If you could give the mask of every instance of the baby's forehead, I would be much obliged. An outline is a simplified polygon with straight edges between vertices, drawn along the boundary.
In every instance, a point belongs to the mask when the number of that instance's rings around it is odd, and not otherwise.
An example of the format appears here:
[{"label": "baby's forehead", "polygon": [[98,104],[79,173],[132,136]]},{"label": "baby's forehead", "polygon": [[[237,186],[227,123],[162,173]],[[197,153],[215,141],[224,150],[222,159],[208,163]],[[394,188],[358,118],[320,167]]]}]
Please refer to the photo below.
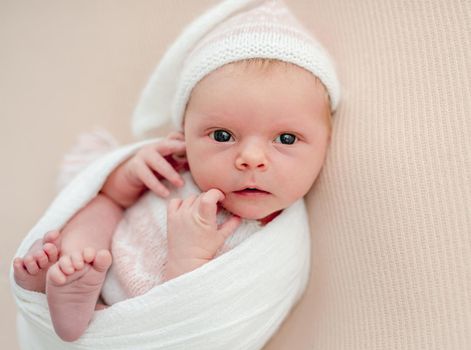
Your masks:
[{"label": "baby's forehead", "polygon": [[224,114],[224,113],[200,115],[198,124],[202,127],[206,126],[211,127],[217,126],[222,128],[226,127],[232,130],[241,129],[241,128],[262,131],[276,130],[281,129],[286,130],[291,129],[302,130],[308,128],[314,128],[321,127],[323,123],[316,123],[316,118],[313,116],[305,114],[294,115],[270,113],[262,115],[260,114],[251,114],[248,118],[240,115],[236,111],[231,114]]},{"label": "baby's forehead", "polygon": [[198,91],[199,87],[203,85],[210,85],[215,82],[220,83],[222,79],[228,82],[238,77],[243,76],[252,83],[264,82],[289,77],[295,79],[307,81],[311,85],[318,85],[323,88],[326,98],[330,99],[327,90],[321,80],[311,72],[295,64],[275,59],[257,58],[252,58],[229,63],[222,66],[205,75],[193,88],[190,93],[189,98],[190,100],[195,91]]},{"label": "baby's forehead", "polygon": [[[232,126],[239,126],[241,115],[244,123],[254,123],[258,121],[258,127],[286,128],[291,124],[299,128],[308,123],[312,123],[313,116],[327,113],[331,109],[324,106],[330,106],[327,92],[322,83],[309,71],[294,64],[272,59],[250,59],[227,64],[215,70],[206,76],[193,88],[184,113],[184,123],[190,118],[199,125],[208,124],[222,124]],[[251,116],[260,118],[251,120]]]},{"label": "baby's forehead", "polygon": [[215,85],[226,86],[235,80],[242,80],[248,84],[255,85],[268,83],[275,86],[279,86],[302,81],[302,85],[307,89],[313,88],[317,91],[322,91],[326,103],[330,104],[330,98],[326,88],[319,78],[309,71],[295,64],[274,59],[255,58],[238,61],[223,65],[208,74],[199,81],[191,90],[187,105],[188,106],[193,96],[198,94],[203,87],[214,87]]}]

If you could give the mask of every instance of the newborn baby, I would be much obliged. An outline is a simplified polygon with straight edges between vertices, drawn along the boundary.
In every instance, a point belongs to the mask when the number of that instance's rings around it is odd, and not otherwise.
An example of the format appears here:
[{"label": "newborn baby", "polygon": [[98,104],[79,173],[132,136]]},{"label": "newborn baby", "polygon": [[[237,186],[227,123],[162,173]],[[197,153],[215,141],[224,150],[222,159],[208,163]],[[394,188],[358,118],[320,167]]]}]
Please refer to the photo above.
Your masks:
[{"label": "newborn baby", "polygon": [[[331,133],[331,113],[338,100],[338,87],[334,71],[324,51],[298,24],[283,4],[276,1],[267,1],[245,13],[234,15],[217,26],[197,42],[185,59],[175,92],[173,120],[179,131],[165,139],[147,144],[120,165],[109,175],[100,192],[59,231],[50,232],[32,246],[27,255],[14,261],[15,282],[26,289],[46,293],[54,329],[63,340],[73,341],[82,335],[91,319],[113,256],[116,260],[104,289],[104,299],[110,303],[141,294],[156,285],[197,269],[237,244],[264,225],[269,225],[281,212],[306,194],[321,171]],[[133,282],[118,279],[137,259],[128,254],[116,254],[123,242],[135,242],[135,246],[145,251],[148,237],[154,237],[163,253],[156,264],[153,254],[143,254],[150,269],[140,276],[146,287],[136,289],[128,288]],[[153,98],[148,92],[141,102]],[[170,197],[168,203],[161,199]],[[149,279],[148,273],[157,277]],[[218,56],[215,51],[225,53]]]}]

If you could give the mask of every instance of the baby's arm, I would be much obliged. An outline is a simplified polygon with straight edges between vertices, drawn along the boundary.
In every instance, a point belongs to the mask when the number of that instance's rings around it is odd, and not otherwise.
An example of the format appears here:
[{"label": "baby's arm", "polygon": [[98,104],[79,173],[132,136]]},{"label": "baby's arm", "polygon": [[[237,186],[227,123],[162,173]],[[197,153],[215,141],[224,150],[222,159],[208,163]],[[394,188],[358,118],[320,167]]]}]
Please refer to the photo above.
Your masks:
[{"label": "baby's arm", "polygon": [[222,201],[225,196],[219,189],[212,189],[197,196],[192,196],[184,200],[178,199],[172,199],[168,207],[168,227],[167,231],[168,239],[168,261],[165,270],[165,280],[169,280],[191,271],[199,267],[212,260],[217,251],[223,244],[226,238],[230,236],[240,224],[240,218],[235,216],[230,217],[228,220],[218,227],[216,220],[218,202]]},{"label": "baby's arm", "polygon": [[184,166],[184,162],[173,161],[172,154],[184,152],[185,146],[183,141],[172,139],[166,139],[141,148],[137,153],[117,167],[108,177],[99,194],[71,219],[62,230],[61,255],[81,251],[87,247],[92,247],[96,250],[103,249],[109,249],[112,235],[125,209],[132,205],[141,195],[145,191],[149,189],[161,196],[167,196],[169,192],[160,181],[165,178],[177,186],[183,186],[183,181],[177,171]]}]

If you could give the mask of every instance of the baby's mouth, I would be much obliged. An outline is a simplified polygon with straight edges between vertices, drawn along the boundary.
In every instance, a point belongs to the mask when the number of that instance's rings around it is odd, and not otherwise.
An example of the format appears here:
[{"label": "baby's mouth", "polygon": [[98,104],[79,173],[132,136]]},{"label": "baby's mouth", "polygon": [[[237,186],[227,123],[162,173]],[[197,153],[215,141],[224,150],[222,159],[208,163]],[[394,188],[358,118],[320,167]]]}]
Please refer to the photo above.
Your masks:
[{"label": "baby's mouth", "polygon": [[271,194],[268,192],[260,189],[254,188],[247,188],[233,192],[240,195],[264,195]]}]

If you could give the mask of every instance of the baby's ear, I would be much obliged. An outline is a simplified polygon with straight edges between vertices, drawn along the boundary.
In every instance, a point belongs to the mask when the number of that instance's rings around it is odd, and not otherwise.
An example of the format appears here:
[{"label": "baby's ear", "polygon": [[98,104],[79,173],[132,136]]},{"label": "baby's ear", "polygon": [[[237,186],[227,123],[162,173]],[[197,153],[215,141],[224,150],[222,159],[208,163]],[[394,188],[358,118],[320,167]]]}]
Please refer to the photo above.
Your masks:
[{"label": "baby's ear", "polygon": [[183,133],[184,132],[172,132],[166,137],[171,140],[176,140],[185,141],[185,137]]}]

